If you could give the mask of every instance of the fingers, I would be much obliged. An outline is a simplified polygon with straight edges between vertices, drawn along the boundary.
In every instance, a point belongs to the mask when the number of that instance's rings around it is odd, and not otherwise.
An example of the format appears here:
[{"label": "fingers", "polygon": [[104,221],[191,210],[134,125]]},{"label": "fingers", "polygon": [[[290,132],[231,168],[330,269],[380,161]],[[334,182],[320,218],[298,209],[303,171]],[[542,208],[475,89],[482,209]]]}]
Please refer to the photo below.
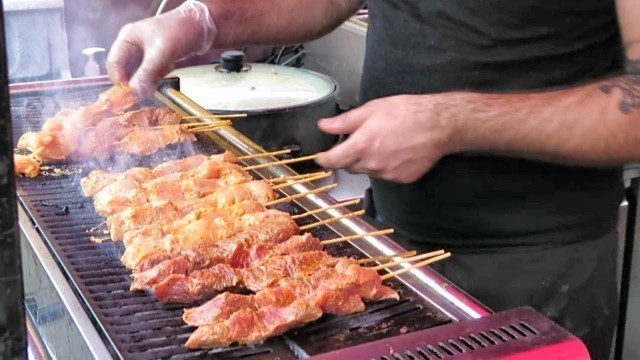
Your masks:
[{"label": "fingers", "polygon": [[358,108],[345,113],[341,115],[330,118],[320,120],[318,123],[318,127],[323,131],[332,134],[340,135],[343,134],[350,134],[356,131],[366,120],[368,116],[368,109]]},{"label": "fingers", "polygon": [[121,30],[109,53],[107,60],[107,68],[109,76],[115,84],[128,84],[139,97],[145,97],[153,93],[158,82],[173,69],[173,57],[170,53],[170,49],[166,42],[164,37],[159,34],[150,33],[150,38],[143,38],[144,34],[148,34],[150,29],[154,29],[154,24],[147,21],[127,25]]},{"label": "fingers", "polygon": [[145,48],[142,62],[134,74],[129,83],[130,87],[140,96],[144,97],[150,95],[155,91],[157,83],[167,74],[173,69],[173,63],[169,60],[170,58],[166,53],[165,48],[160,44],[157,43]]},{"label": "fingers", "polygon": [[330,169],[335,169],[348,168],[359,161],[360,157],[364,150],[359,144],[362,143],[359,138],[357,131],[356,133],[343,142],[335,146],[327,152],[320,153],[316,159],[316,162],[323,167]]}]

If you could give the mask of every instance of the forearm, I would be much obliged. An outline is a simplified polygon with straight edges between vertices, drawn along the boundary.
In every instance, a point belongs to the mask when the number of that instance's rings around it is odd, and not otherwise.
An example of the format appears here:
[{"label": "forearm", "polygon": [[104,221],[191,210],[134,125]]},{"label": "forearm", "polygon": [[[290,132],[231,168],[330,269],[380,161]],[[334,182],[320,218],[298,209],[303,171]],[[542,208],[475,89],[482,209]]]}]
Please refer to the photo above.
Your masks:
[{"label": "forearm", "polygon": [[569,89],[539,93],[517,94],[499,94],[457,93],[451,95],[448,103],[440,104],[440,112],[454,124],[454,151],[483,152],[573,165],[608,166],[640,161],[640,111],[640,76],[627,75],[609,80]]},{"label": "forearm", "polygon": [[362,6],[362,0],[256,0],[205,0],[219,32],[213,46],[220,48],[264,44],[288,44],[304,42],[322,36],[337,27]]}]

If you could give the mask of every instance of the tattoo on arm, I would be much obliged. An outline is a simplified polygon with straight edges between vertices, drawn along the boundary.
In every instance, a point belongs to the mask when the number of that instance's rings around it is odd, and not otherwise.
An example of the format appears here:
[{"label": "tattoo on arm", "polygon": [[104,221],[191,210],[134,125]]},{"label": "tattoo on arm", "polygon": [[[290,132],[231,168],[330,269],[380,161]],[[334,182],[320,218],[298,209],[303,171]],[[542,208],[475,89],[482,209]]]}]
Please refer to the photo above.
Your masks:
[{"label": "tattoo on arm", "polygon": [[620,78],[613,79],[600,86],[600,90],[606,94],[610,94],[615,89],[619,89],[622,94],[622,98],[619,104],[619,108],[622,113],[627,114],[631,113],[635,109],[640,107],[640,59],[631,59],[627,58],[626,60],[625,69],[628,75]]}]

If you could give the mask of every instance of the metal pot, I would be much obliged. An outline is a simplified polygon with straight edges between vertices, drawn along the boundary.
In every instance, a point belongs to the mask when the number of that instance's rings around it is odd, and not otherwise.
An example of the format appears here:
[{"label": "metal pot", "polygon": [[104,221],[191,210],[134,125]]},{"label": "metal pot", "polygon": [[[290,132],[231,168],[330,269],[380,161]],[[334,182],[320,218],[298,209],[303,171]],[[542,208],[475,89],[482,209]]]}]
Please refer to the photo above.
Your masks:
[{"label": "metal pot", "polygon": [[336,115],[338,110],[337,103],[338,86],[336,81],[327,76],[307,70],[277,65],[253,63],[243,63],[244,53],[237,51],[223,52],[220,64],[190,67],[176,70],[171,74],[180,77],[181,91],[196,102],[214,114],[237,113],[247,113],[247,118],[233,118],[233,126],[255,142],[269,150],[292,148],[298,155],[305,155],[327,150],[337,142],[339,137],[321,132],[317,127],[317,120]]}]

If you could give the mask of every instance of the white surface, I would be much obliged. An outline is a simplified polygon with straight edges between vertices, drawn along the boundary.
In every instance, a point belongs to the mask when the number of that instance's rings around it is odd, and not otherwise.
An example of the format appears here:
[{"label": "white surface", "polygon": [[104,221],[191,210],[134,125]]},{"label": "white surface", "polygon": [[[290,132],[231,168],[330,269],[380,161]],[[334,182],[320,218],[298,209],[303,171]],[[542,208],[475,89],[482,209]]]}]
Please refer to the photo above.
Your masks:
[{"label": "white surface", "polygon": [[60,8],[64,6],[64,0],[5,0],[3,3],[4,10],[9,11],[30,10],[39,9]]},{"label": "white surface", "polygon": [[68,51],[67,36],[62,8],[34,8],[28,11],[5,11],[5,27],[7,47],[8,72],[10,80],[40,77],[48,75],[59,75],[63,78],[70,78]]},{"label": "white surface", "polygon": [[172,72],[169,76],[175,75],[180,77],[181,91],[196,102],[207,109],[234,111],[252,111],[301,105],[309,103],[325,97],[333,92],[334,88],[333,84],[325,78],[308,71],[288,67],[264,64],[251,64],[251,70],[237,73],[223,73],[215,70],[215,65],[204,65],[179,69]]}]

